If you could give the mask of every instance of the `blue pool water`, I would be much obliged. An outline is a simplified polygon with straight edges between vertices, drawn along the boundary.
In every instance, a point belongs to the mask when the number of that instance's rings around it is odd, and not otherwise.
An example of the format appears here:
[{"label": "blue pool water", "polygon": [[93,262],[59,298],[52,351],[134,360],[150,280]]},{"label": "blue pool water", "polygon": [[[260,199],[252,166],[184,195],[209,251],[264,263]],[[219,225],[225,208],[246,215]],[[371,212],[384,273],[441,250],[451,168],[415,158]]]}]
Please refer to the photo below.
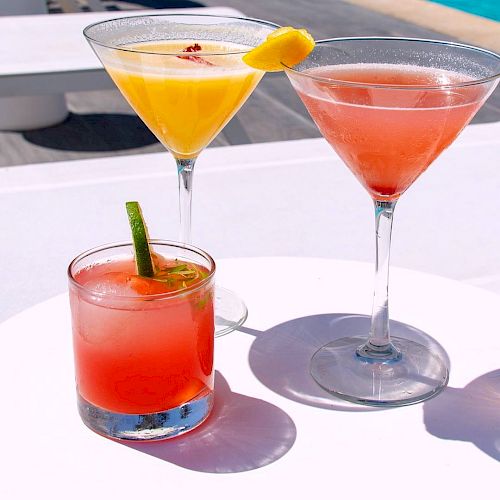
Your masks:
[{"label": "blue pool water", "polygon": [[434,3],[438,3],[473,14],[498,21],[500,21],[500,0],[429,0]]}]

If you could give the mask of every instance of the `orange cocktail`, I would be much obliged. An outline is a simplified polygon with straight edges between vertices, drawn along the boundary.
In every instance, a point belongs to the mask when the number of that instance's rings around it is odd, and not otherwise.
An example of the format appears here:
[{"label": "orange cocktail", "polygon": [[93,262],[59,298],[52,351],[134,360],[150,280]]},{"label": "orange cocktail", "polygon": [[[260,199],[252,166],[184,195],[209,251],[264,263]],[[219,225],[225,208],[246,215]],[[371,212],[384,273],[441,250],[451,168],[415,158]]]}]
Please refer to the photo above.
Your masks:
[{"label": "orange cocktail", "polygon": [[[153,278],[139,277],[129,243],[96,249],[80,256],[70,266],[70,286],[76,378],[80,414],[87,425],[101,434],[128,439],[160,438],[177,434],[198,425],[208,414],[212,405],[214,324],[213,299],[214,262],[203,252],[163,242],[154,242],[151,246],[154,251],[157,273]],[[174,432],[157,425],[163,421],[169,421],[168,426],[176,428]],[[119,423],[128,417],[134,426]]]},{"label": "orange cocktail", "polygon": [[[237,112],[251,94],[264,74],[264,71],[250,67],[243,60],[244,56],[265,40],[279,26],[265,21],[227,16],[188,14],[163,14],[157,15],[130,16],[96,23],[85,28],[84,35],[118,88],[141,119],[171,153],[178,173],[179,205],[179,242],[191,243],[191,205],[194,169],[198,157]],[[219,288],[216,294],[215,336],[220,336],[231,332],[246,320],[247,310],[243,302],[230,291]],[[228,134],[231,141],[240,142],[245,135],[244,131],[233,126]]]},{"label": "orange cocktail", "polygon": [[[241,53],[250,50],[248,46],[227,42],[182,40],[150,42],[126,45],[123,50],[109,55],[103,51],[102,56],[108,72],[129,103],[160,141],[178,158],[192,158],[197,156],[214,138],[243,104],[257,85],[264,73],[249,67],[242,60]],[[185,50],[185,56],[164,56],[163,54],[182,54]],[[205,53],[226,55],[204,55]]]}]

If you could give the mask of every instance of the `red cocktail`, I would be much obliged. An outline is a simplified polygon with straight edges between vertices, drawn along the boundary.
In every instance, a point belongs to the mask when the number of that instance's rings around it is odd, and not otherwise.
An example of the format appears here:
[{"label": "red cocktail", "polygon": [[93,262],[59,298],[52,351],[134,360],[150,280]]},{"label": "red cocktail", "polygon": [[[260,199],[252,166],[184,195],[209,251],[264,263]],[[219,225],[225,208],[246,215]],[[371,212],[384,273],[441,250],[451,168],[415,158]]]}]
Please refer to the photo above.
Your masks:
[{"label": "red cocktail", "polygon": [[156,272],[152,278],[137,275],[132,244],[118,244],[98,248],[82,254],[71,263],[69,270],[76,376],[80,413],[85,423],[95,431],[115,438],[132,439],[158,439],[173,436],[193,428],[205,419],[212,407],[214,322],[213,300],[214,262],[207,254],[193,247],[160,241],[152,241],[150,245],[153,252]]}]

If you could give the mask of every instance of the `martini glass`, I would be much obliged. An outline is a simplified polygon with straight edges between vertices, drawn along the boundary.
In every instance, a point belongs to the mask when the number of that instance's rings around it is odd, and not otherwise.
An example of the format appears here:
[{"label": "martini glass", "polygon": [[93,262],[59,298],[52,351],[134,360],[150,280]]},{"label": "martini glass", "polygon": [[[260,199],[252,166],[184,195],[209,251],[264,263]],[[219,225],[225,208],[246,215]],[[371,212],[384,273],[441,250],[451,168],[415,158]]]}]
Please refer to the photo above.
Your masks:
[{"label": "martini glass", "polygon": [[295,67],[285,69],[290,80],[323,135],[372,197],[375,209],[376,245],[375,288],[370,334],[338,339],[320,348],[311,359],[311,374],[318,384],[332,394],[355,403],[378,406],[401,406],[425,400],[439,393],[448,383],[449,363],[445,352],[438,343],[426,335],[417,340],[411,337],[391,337],[389,327],[388,290],[390,245],[393,214],[398,198],[454,139],[469,122],[495,88],[500,74],[500,56],[488,51],[460,44],[427,40],[370,37],[321,40],[307,59]]},{"label": "martini glass", "polygon": [[[243,56],[267,37],[278,26],[264,21],[224,16],[178,14],[127,17],[96,23],[85,28],[84,35],[114,82],[131,106],[162,144],[170,151],[176,162],[179,185],[180,231],[179,240],[187,244],[191,243],[191,204],[194,166],[199,154],[217,135],[241,107],[262,78],[264,72],[251,68],[242,61]],[[229,290],[217,288],[215,294],[215,335],[220,336],[230,332],[242,324],[247,316],[247,309],[243,302]]]}]

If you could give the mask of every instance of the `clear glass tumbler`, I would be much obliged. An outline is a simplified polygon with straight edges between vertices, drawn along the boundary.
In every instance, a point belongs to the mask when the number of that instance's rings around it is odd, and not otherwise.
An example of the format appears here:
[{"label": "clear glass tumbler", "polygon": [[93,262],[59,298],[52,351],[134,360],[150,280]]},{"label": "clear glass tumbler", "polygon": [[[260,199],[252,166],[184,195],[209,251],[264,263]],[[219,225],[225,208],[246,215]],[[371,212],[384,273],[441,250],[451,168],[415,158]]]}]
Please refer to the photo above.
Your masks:
[{"label": "clear glass tumbler", "polygon": [[155,280],[135,276],[135,264],[132,243],[117,243],[94,248],[79,255],[70,264],[68,270],[78,404],[79,413],[84,423],[98,434],[117,439],[134,440],[152,440],[172,437],[191,430],[206,419],[213,405],[214,289],[215,262],[207,253],[194,247],[168,241],[152,240],[150,245],[156,259],[173,264],[191,263],[200,271],[200,280],[179,290],[157,293]]}]

